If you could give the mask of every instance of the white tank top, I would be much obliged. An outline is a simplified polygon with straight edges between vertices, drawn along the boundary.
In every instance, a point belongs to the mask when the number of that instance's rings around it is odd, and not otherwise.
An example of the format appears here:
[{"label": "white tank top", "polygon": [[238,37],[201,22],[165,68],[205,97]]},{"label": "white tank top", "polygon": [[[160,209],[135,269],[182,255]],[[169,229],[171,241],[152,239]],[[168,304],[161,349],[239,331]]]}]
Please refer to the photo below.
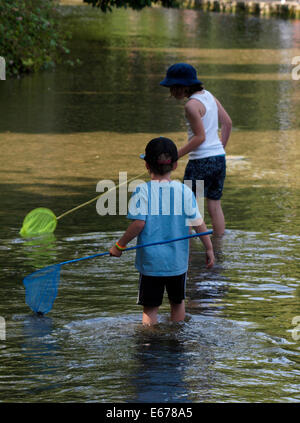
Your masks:
[{"label": "white tank top", "polygon": [[[202,118],[202,122],[204,126],[206,139],[198,148],[194,150],[189,153],[189,157],[191,160],[204,158],[219,155],[225,155],[225,151],[222,144],[218,134],[218,109],[217,104],[212,94],[208,90],[204,90],[199,94],[194,94],[188,99],[195,99],[203,103],[206,109],[206,113]],[[188,138],[189,142],[194,135],[192,130],[188,121],[187,122],[188,130]]]}]

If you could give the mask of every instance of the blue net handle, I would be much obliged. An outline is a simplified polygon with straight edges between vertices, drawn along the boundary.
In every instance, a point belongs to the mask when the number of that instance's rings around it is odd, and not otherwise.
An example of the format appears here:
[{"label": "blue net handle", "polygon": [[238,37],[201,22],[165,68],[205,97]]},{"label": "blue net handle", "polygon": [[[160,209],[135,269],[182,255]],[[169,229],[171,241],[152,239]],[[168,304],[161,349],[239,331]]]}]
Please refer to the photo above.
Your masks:
[{"label": "blue net handle", "polygon": [[[213,232],[212,230],[208,230],[208,231],[200,233],[193,234],[182,237],[172,239],[163,241],[159,241],[150,243],[137,245],[132,247],[129,247],[123,250],[124,251],[136,250],[136,249],[148,247],[152,246],[165,244],[169,243],[183,240],[191,238],[203,236],[212,234]],[[66,261],[59,264],[61,265],[67,264],[71,263],[85,260],[107,255],[111,255],[110,254],[109,252],[103,252],[105,253],[100,253],[93,255],[77,259]]]},{"label": "blue net handle", "polygon": [[[24,278],[24,284],[26,292],[26,302],[33,311],[42,315],[48,313],[51,309],[57,295],[60,275],[60,269],[61,265],[67,264],[102,256],[110,255],[109,251],[108,252],[100,253],[94,255],[72,260],[49,266],[39,270]],[[184,240],[189,238],[198,237],[211,234],[213,231],[211,230],[206,232],[194,234],[186,236],[165,241],[161,241],[144,244],[142,244],[127,248],[122,251],[127,251],[158,245]]]}]

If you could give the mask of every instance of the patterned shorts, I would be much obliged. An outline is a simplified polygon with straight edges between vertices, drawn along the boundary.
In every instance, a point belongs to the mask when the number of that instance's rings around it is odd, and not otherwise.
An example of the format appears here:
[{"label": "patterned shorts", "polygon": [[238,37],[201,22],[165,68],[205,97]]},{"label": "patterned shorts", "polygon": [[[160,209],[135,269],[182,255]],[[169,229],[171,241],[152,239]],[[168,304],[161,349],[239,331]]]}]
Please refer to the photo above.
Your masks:
[{"label": "patterned shorts", "polygon": [[184,176],[184,180],[192,180],[192,190],[196,196],[196,180],[204,180],[204,196],[209,199],[215,200],[219,200],[222,196],[223,187],[226,174],[226,160],[225,156],[214,156],[201,159],[189,160],[185,172]]}]

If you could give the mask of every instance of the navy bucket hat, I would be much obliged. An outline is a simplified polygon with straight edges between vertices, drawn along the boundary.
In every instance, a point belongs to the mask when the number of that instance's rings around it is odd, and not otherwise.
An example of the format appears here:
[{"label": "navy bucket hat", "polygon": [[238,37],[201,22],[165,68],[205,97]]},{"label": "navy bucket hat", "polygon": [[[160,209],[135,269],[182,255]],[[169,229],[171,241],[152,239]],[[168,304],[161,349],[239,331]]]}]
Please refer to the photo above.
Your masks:
[{"label": "navy bucket hat", "polygon": [[196,70],[192,65],[185,63],[176,63],[168,68],[166,76],[163,81],[160,82],[160,85],[167,87],[170,87],[176,85],[189,86],[197,84],[202,84],[202,82],[197,79],[197,74]]}]

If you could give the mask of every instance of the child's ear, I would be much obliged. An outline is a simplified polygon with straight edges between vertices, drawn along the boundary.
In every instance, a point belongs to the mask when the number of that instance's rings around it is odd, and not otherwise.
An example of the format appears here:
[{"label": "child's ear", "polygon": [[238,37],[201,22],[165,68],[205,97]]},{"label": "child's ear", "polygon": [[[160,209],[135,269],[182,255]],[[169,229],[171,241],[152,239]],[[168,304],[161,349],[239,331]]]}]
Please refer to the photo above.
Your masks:
[{"label": "child's ear", "polygon": [[151,171],[148,163],[146,162],[145,161],[145,166],[148,171],[149,175],[151,175]]},{"label": "child's ear", "polygon": [[173,171],[176,170],[177,166],[178,166],[178,162],[177,161],[173,163],[173,168],[172,169]]}]

